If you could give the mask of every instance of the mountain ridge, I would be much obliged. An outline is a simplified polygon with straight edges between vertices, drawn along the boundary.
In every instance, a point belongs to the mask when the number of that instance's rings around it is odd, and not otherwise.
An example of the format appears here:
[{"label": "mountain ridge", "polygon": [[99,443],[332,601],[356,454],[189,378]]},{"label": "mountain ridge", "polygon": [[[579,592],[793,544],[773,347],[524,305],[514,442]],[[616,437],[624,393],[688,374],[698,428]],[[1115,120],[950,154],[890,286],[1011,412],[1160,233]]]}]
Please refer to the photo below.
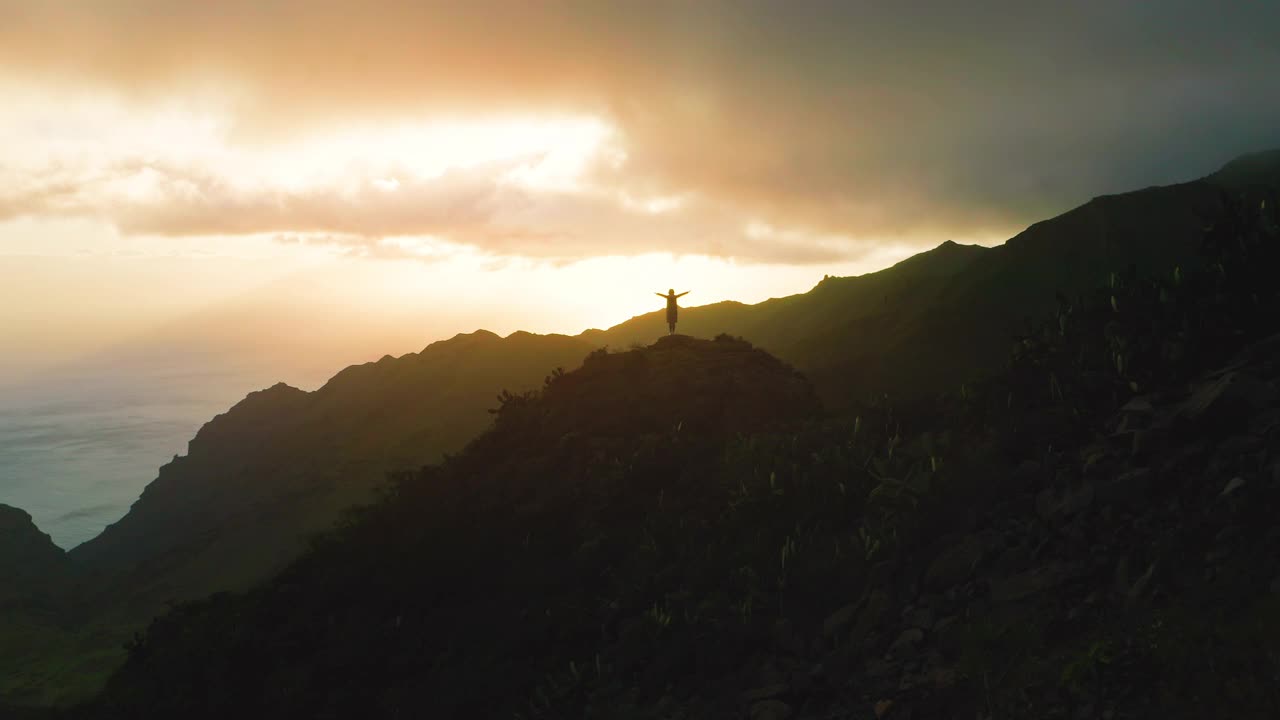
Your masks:
[{"label": "mountain ridge", "polygon": [[824,415],[787,364],[738,339],[673,337],[621,353],[593,352],[579,369],[550,375],[536,392],[503,395],[493,427],[443,464],[400,475],[392,492],[329,534],[284,573],[250,591],[184,604],[154,621],[86,718],[155,714],[218,718],[254,711],[286,716],[603,718],[1090,717],[1267,717],[1274,708],[1275,643],[1280,634],[1280,562],[1271,551],[1280,499],[1279,412],[1280,290],[1271,279],[1280,254],[1276,188],[1263,206],[1247,198],[1224,211],[1204,239],[1205,266],[1149,278],[1131,270],[1031,323],[1004,369],[959,394],[941,397],[914,427],[890,403],[838,418]]},{"label": "mountain ridge", "polygon": [[[120,628],[135,626],[170,599],[187,599],[217,590],[242,589],[278,570],[305,548],[304,536],[327,527],[349,506],[370,500],[388,470],[415,468],[463,447],[489,423],[494,394],[505,388],[519,394],[547,381],[556,367],[574,368],[597,347],[645,346],[664,330],[660,311],[574,336],[514,332],[504,338],[484,329],[433,342],[419,352],[346,367],[315,391],[305,392],[281,383],[252,394],[202,427],[183,456],[166,465],[127,515],[98,537],[67,553],[68,562],[85,574],[81,587],[87,596],[109,608]],[[1025,330],[1025,321],[1055,307],[1055,294],[1074,295],[1104,284],[1108,275],[1136,262],[1152,276],[1195,263],[1204,220],[1220,207],[1225,187],[1249,191],[1280,186],[1280,151],[1240,157],[1202,180],[1101,197],[1029,228],[993,248],[946,242],[882,270],[848,278],[826,278],[807,292],[748,305],[731,301],[682,309],[680,330],[692,337],[741,336],[805,373],[828,408],[843,413],[889,394],[900,402],[955,390],[975,373],[1004,365],[1012,339]]]}]

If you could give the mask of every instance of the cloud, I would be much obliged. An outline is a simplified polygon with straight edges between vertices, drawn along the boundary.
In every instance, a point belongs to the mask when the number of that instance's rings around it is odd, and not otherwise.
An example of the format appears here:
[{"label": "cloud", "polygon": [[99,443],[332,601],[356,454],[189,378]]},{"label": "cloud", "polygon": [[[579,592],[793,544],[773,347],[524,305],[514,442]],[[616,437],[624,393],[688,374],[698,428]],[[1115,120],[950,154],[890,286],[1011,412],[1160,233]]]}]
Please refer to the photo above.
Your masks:
[{"label": "cloud", "polygon": [[[0,1],[0,68],[57,83],[104,85],[141,103],[214,85],[233,97],[238,141],[267,143],[303,129],[439,115],[571,113],[598,116],[614,126],[628,159],[621,168],[595,168],[596,193],[534,193],[495,183],[495,168],[406,183],[393,194],[371,185],[348,191],[242,193],[219,179],[169,167],[158,181],[167,205],[137,204],[112,213],[122,229],[135,232],[315,232],[373,238],[412,232],[443,236],[490,250],[559,258],[606,252],[714,247],[758,258],[811,263],[851,254],[884,237],[919,243],[1005,234],[1099,194],[1194,178],[1242,152],[1280,144],[1280,43],[1274,43],[1280,4],[1227,6],[1179,0],[1156,5],[1103,2],[866,3],[736,1],[617,3],[432,2],[299,0],[172,3],[155,0],[100,0],[74,4]],[[694,197],[677,211],[647,216],[620,205],[618,195]],[[13,205],[65,204],[64,188],[50,187]],[[749,235],[741,230],[752,219],[787,232]]]},{"label": "cloud", "polygon": [[31,176],[0,178],[0,216],[47,215],[101,218],[128,235],[183,237],[274,234],[278,242],[329,246],[360,257],[433,260],[464,245],[485,254],[519,256],[562,262],[603,255],[635,255],[653,252],[712,255],[758,262],[818,263],[855,258],[870,249],[841,238],[814,238],[801,234],[749,228],[737,214],[694,197],[648,202],[636,200],[608,184],[566,191],[533,187],[511,180],[516,171],[529,169],[530,158],[516,158],[448,170],[431,178],[392,170],[388,182],[385,168],[373,176],[349,178],[345,186],[321,185],[292,189],[267,186],[241,186],[206,169],[139,161],[117,163],[104,171],[83,170],[78,182],[67,169],[38,171]]}]

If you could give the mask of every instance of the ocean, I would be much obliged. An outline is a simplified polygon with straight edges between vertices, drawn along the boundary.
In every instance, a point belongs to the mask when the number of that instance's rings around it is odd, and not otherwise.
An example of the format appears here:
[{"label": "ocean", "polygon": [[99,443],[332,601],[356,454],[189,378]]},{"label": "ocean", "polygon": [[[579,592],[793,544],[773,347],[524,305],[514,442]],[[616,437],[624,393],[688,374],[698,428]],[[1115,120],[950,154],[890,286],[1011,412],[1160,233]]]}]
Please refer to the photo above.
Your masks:
[{"label": "ocean", "polygon": [[263,371],[201,370],[173,366],[156,370],[64,373],[0,390],[0,503],[16,506],[30,513],[38,527],[66,550],[91,538],[125,514],[145,486],[156,477],[159,467],[186,451],[187,443],[205,422],[228,409],[251,391],[274,384],[276,378]]}]

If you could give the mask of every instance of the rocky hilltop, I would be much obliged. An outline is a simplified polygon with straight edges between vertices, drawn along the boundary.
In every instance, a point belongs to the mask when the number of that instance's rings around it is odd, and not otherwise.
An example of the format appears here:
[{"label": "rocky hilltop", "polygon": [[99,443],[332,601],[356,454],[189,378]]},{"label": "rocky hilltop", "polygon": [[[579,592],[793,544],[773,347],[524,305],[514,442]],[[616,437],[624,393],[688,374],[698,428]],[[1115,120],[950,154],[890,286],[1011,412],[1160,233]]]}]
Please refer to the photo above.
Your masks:
[{"label": "rocky hilltop", "polygon": [[677,425],[692,432],[724,434],[743,432],[816,414],[819,406],[810,384],[795,370],[745,341],[724,335],[711,342],[682,335],[665,336],[649,347],[617,352],[598,351],[588,356],[578,371],[555,377],[545,393],[545,414],[537,427],[539,433],[581,433],[620,436],[664,430]]}]

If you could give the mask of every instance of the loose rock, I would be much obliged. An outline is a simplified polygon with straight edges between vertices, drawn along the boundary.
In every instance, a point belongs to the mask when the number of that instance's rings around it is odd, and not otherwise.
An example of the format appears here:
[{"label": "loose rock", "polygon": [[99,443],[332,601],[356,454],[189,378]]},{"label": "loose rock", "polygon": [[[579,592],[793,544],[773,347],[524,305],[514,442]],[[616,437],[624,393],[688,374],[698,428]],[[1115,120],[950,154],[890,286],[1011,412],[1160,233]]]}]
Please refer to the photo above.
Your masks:
[{"label": "loose rock", "polygon": [[842,607],[827,617],[824,621],[822,631],[824,637],[829,638],[834,636],[843,631],[850,625],[857,611],[857,603],[851,603]]},{"label": "loose rock", "polygon": [[985,555],[982,543],[975,537],[971,536],[945,550],[930,564],[925,576],[925,585],[928,589],[938,591],[960,583],[969,578],[975,568]]},{"label": "loose rock", "polygon": [[775,699],[771,699],[755,703],[751,706],[750,717],[751,720],[786,720],[794,715],[791,707],[783,702]]},{"label": "loose rock", "polygon": [[924,631],[918,628],[909,628],[901,633],[888,650],[888,655],[893,658],[901,659],[915,654],[924,638]]}]

